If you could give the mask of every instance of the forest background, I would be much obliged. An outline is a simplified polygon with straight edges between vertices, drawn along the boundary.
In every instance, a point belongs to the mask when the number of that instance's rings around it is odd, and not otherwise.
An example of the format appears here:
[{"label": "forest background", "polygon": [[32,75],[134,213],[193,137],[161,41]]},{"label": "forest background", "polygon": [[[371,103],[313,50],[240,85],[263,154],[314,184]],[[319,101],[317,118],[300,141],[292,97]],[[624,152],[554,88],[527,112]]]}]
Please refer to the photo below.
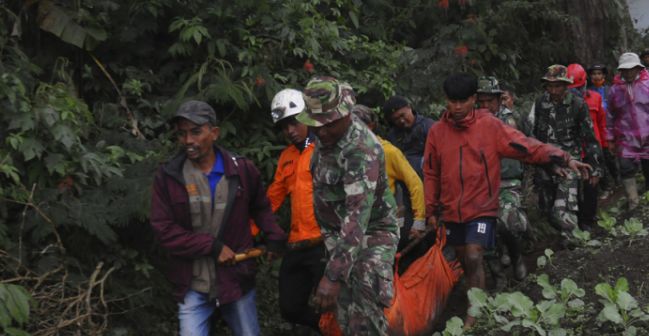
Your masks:
[{"label": "forest background", "polygon": [[[269,103],[275,93],[284,87],[301,88],[313,75],[331,75],[353,84],[359,102],[377,108],[393,93],[409,97],[419,113],[435,117],[443,110],[442,80],[451,72],[466,71],[481,75],[494,75],[514,86],[524,102],[541,91],[540,78],[549,64],[604,62],[613,70],[619,53],[649,47],[647,33],[634,30],[625,0],[422,0],[416,1],[376,0],[242,0],[238,1],[174,0],[126,1],[92,0],[60,1],[50,0],[0,1],[0,332],[10,335],[52,335],[93,334],[126,335],[173,334],[177,327],[169,285],[164,278],[165,256],[154,241],[147,219],[153,170],[177,149],[168,120],[182,101],[191,98],[206,100],[220,113],[222,145],[254,160],[268,182],[274,172],[276,160],[286,142],[270,122]],[[267,287],[259,302],[263,329],[281,334],[283,326],[272,304],[275,288]],[[264,277],[273,277],[272,264],[262,269]],[[280,215],[283,226],[287,224],[286,208]]]}]

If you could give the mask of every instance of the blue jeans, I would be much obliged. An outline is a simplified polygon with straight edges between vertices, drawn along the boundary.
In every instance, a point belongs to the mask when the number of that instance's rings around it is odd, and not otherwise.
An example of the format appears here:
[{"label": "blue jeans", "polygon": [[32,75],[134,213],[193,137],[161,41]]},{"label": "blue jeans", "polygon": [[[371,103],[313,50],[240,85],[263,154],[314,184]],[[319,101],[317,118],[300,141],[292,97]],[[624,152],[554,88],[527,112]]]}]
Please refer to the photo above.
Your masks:
[{"label": "blue jeans", "polygon": [[[196,292],[190,289],[185,296],[184,302],[178,304],[179,310],[178,314],[180,329],[180,336],[209,336],[210,332],[210,318],[214,312],[216,305],[214,301],[209,301],[207,294]],[[255,301],[256,293],[254,288],[236,301],[219,306],[223,317],[235,336],[256,336],[260,334]]]}]

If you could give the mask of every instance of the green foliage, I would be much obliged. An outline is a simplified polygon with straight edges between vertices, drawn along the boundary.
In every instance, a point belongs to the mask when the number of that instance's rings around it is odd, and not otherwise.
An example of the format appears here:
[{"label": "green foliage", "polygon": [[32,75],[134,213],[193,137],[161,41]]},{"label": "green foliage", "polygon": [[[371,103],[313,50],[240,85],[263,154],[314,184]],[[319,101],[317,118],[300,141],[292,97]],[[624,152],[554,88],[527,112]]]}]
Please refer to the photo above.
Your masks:
[{"label": "green foliage", "polygon": [[635,335],[637,330],[635,325],[640,323],[649,321],[649,311],[644,311],[639,306],[637,301],[632,295],[628,293],[629,289],[627,278],[619,278],[614,287],[606,283],[599,283],[595,288],[596,294],[601,297],[600,302],[604,306],[597,317],[598,323],[603,323],[608,322],[620,327],[624,330],[624,335]]},{"label": "green foliage", "polygon": [[19,336],[30,335],[21,328],[29,322],[31,296],[23,287],[11,284],[6,284],[0,283],[0,331],[3,331],[5,335]]},{"label": "green foliage", "polygon": [[537,267],[542,268],[546,266],[548,264],[551,266],[553,266],[552,262],[552,258],[554,254],[554,251],[550,249],[545,249],[544,251],[544,255],[537,258]]},{"label": "green foliage", "polygon": [[636,218],[630,218],[625,220],[623,225],[620,229],[621,233],[625,235],[633,238],[642,236],[646,236],[649,232],[644,227],[642,222]]},{"label": "green foliage", "polygon": [[552,300],[560,303],[573,313],[578,313],[582,312],[585,304],[581,298],[583,298],[585,294],[585,290],[579,288],[573,280],[569,279],[564,279],[562,280],[559,288],[557,288],[550,283],[549,278],[547,274],[543,274],[537,277],[537,284],[543,288],[542,294],[545,299]]},{"label": "green foliage", "polygon": [[572,232],[571,240],[579,246],[584,247],[598,247],[602,245],[600,241],[595,239],[591,239],[591,234],[587,231],[583,231],[578,228],[574,228]]},{"label": "green foliage", "polygon": [[604,211],[600,211],[599,218],[597,224],[602,228],[608,233],[613,236],[617,236],[617,231],[615,227],[617,222],[616,218],[608,214],[608,212]]},{"label": "green foliage", "polygon": [[460,336],[464,335],[463,324],[464,326],[463,320],[458,317],[453,317],[447,321],[445,327],[445,329],[440,333],[438,332],[434,333],[434,336]]},{"label": "green foliage", "polygon": [[554,300],[545,300],[536,304],[528,297],[520,292],[496,294],[495,298],[491,298],[483,291],[477,288],[473,288],[468,291],[468,296],[470,303],[469,315],[479,318],[487,318],[486,325],[487,329],[498,327],[502,330],[509,333],[514,329],[528,329],[538,335],[566,335],[566,331],[560,327],[560,321],[566,316],[566,306],[562,302],[558,302]]}]

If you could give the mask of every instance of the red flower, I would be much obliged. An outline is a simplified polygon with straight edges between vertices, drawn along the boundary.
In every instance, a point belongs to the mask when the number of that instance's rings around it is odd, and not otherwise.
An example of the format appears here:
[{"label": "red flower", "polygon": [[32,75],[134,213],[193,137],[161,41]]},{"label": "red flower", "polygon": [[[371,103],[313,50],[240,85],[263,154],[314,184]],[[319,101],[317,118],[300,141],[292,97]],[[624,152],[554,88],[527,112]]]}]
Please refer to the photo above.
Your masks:
[{"label": "red flower", "polygon": [[257,87],[261,87],[265,85],[265,79],[261,76],[257,76],[255,80],[255,84]]},{"label": "red flower", "polygon": [[57,187],[60,192],[64,192],[70,190],[74,185],[74,180],[70,175],[66,176],[58,183]]},{"label": "red flower", "polygon": [[309,59],[307,59],[304,63],[303,67],[306,72],[312,73],[314,71],[314,67],[312,63],[311,63]]},{"label": "red flower", "polygon": [[438,0],[437,6],[444,9],[448,9],[449,7],[449,0]]},{"label": "red flower", "polygon": [[459,45],[454,48],[454,53],[459,56],[461,57],[465,57],[468,53],[469,50],[467,46],[463,44]]}]

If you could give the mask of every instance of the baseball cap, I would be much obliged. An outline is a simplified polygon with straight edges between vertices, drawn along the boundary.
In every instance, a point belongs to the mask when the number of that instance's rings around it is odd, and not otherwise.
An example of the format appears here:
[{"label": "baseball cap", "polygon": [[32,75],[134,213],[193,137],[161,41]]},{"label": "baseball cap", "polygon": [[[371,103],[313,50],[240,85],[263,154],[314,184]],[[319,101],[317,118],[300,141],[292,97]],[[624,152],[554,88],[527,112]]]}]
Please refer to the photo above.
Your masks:
[{"label": "baseball cap", "polygon": [[179,118],[183,118],[188,120],[198,125],[202,125],[208,123],[213,126],[216,126],[217,122],[216,114],[212,107],[205,102],[196,100],[190,100],[181,104],[177,110],[174,117],[172,118],[172,122],[176,121]]}]

